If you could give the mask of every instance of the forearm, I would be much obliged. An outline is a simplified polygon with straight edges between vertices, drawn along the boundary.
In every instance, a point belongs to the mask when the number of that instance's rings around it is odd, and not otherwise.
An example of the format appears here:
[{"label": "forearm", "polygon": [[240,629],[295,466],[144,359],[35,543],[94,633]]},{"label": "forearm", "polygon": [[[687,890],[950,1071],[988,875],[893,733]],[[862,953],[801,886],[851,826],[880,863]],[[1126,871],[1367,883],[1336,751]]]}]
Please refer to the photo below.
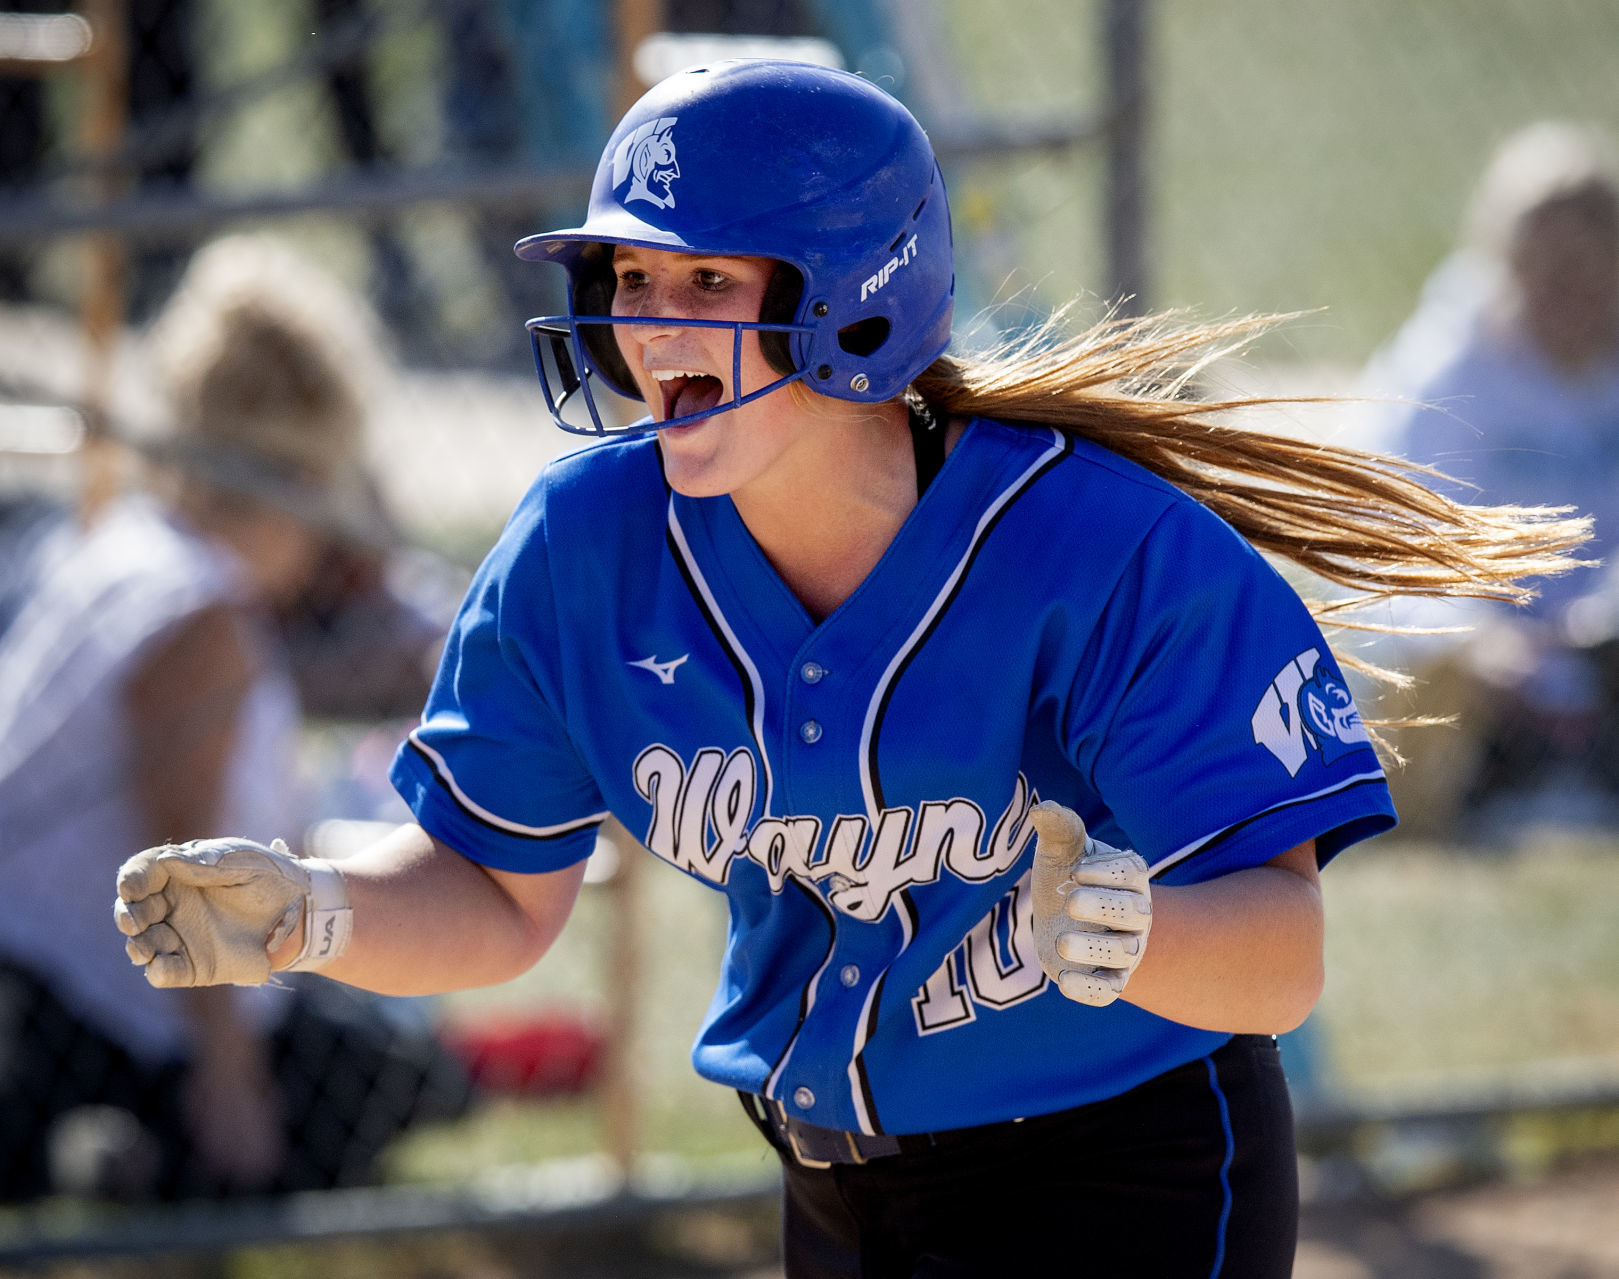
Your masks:
[{"label": "forearm", "polygon": [[[1193,1026],[1236,1033],[1282,1033],[1301,1024],[1319,996],[1323,981],[1323,915],[1319,886],[1314,877],[1314,845],[1305,845],[1271,864],[1226,875],[1206,883],[1179,887],[1155,886],[1152,896],[1153,924],[1145,952],[1121,997],[1158,1015]],[[1301,873],[1308,856],[1308,873]]]},{"label": "forearm", "polygon": [[[519,975],[536,963],[554,941],[570,911],[582,878],[582,866],[542,875],[505,875],[482,868],[412,824],[340,863],[353,910],[353,932],[346,952],[321,969],[323,975],[384,994],[411,995],[498,984]],[[272,956],[272,967],[281,968],[297,955],[303,933],[300,928]]]},{"label": "forearm", "polygon": [[228,985],[187,989],[177,993],[183,1002],[193,1041],[193,1060],[206,1066],[216,1066],[220,1068],[258,1071],[267,1068],[262,1036],[240,1016],[236,1001],[236,992]]},{"label": "forearm", "polygon": [[195,1038],[183,1093],[186,1121],[197,1156],[209,1170],[240,1188],[263,1188],[284,1160],[285,1142],[279,1096],[266,1039],[240,1016],[234,989],[215,985],[176,992],[185,1003]]}]

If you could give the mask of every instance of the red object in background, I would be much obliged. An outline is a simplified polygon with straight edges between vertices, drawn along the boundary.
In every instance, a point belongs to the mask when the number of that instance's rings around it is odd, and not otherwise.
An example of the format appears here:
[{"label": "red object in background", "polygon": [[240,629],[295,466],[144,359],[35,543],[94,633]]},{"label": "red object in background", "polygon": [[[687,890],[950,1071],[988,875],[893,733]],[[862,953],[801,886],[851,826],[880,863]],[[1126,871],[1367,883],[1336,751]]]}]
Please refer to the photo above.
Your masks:
[{"label": "red object in background", "polygon": [[447,1027],[440,1033],[447,1046],[462,1061],[476,1087],[491,1093],[530,1096],[554,1096],[583,1092],[594,1086],[599,1079],[604,1038],[600,1031],[583,1019],[555,1014],[520,1021],[504,1020]]}]

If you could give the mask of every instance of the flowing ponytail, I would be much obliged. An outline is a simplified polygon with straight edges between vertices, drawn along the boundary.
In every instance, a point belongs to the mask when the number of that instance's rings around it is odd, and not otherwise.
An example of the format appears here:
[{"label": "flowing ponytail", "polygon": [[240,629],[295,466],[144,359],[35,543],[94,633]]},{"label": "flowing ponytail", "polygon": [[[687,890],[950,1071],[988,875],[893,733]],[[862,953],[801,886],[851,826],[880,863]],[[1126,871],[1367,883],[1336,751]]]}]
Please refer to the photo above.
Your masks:
[{"label": "flowing ponytail", "polygon": [[[1400,628],[1358,620],[1358,611],[1396,596],[1469,597],[1523,604],[1537,593],[1527,579],[1559,574],[1588,563],[1574,554],[1591,535],[1591,520],[1566,508],[1472,505],[1450,499],[1424,484],[1432,469],[1368,451],[1268,433],[1229,421],[1233,414],[1263,406],[1337,401],[1324,397],[1195,398],[1196,382],[1213,362],[1239,349],[1287,317],[1248,317],[1197,326],[1175,317],[1110,318],[1076,335],[1065,333],[1060,314],[1037,330],[984,355],[940,357],[914,382],[914,390],[938,412],[1050,425],[1092,442],[1163,477],[1219,515],[1259,550],[1348,590],[1336,598],[1306,601],[1320,622],[1331,627],[1378,631]],[[1343,663],[1399,687],[1408,677],[1344,654]]]}]

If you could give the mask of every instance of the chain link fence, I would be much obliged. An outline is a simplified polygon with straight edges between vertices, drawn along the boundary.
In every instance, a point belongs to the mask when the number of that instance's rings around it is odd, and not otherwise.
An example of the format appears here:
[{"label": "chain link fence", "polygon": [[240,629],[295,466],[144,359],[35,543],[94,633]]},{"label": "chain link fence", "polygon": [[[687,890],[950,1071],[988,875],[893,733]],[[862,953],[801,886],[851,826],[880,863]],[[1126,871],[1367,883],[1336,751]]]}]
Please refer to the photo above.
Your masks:
[{"label": "chain link fence", "polygon": [[[269,234],[362,302],[375,318],[365,352],[364,427],[354,451],[390,536],[360,546],[335,540],[275,616],[286,671],[302,695],[300,828],[311,846],[334,855],[403,813],[382,775],[461,586],[536,471],[571,442],[545,422],[521,321],[562,307],[558,279],[511,254],[517,237],[579,216],[595,157],[641,66],[670,69],[693,50],[736,49],[712,38],[769,37],[868,74],[907,100],[936,139],[951,190],[960,268],[958,328],[984,341],[1069,304],[1083,321],[1109,308],[1301,313],[1220,374],[1243,389],[1341,393],[1418,305],[1425,282],[1461,241],[1464,210],[1495,146],[1514,129],[1546,117],[1588,121],[1619,137],[1619,8],[1568,0],[1437,0],[1430,4],[1031,0],[996,7],[962,0],[617,0],[307,0],[268,6],[217,0],[100,0],[71,20],[44,0],[12,0],[0,22],[0,629],[24,607],[50,529],[87,521],[171,458],[177,422],[153,332],[196,250],[229,233]],[[1452,808],[1408,808],[1433,857],[1466,856],[1452,836],[1489,834],[1490,802],[1516,793],[1515,818],[1571,826],[1605,850],[1614,822],[1603,779],[1577,773],[1582,751],[1606,735],[1612,705],[1601,672],[1586,671],[1569,715],[1525,737],[1527,711],[1495,719],[1493,772],[1450,779]],[[1375,956],[1343,952],[1349,994],[1328,993],[1320,1035],[1299,1041],[1298,1078],[1323,1088],[1390,1081],[1409,1065],[1387,1038],[1421,1034],[1430,1004],[1392,1001],[1409,1019],[1390,1021],[1358,992],[1384,980]],[[686,1074],[684,1047],[706,994],[627,1012],[591,936],[554,963],[597,1019],[567,1051],[600,1044],[602,1022],[635,1027],[639,1066],[614,1057],[621,1097]],[[1602,943],[1591,941],[1569,1032],[1550,1045],[1517,1044],[1484,1063],[1504,1070],[1550,1055],[1610,1064],[1619,1056],[1619,996]],[[689,1140],[691,1123],[747,1139],[740,1120],[679,1085],[619,1147]],[[1373,413],[1301,406],[1278,427],[1387,444]],[[1397,881],[1403,854],[1378,857],[1349,898],[1373,912],[1378,883]],[[474,1020],[512,1012],[547,984],[457,1006]],[[1459,736],[1399,738],[1414,760],[1452,761]],[[1501,749],[1512,741],[1546,753],[1502,775]],[[1561,908],[1574,927],[1600,932],[1588,897]],[[708,922],[716,948],[721,926],[704,900],[679,907]],[[510,1124],[499,1108],[450,1137]],[[645,881],[621,901],[655,913]],[[1606,885],[1604,857],[1579,864]],[[399,660],[380,680],[379,645]],[[71,772],[52,777],[72,807]]]}]

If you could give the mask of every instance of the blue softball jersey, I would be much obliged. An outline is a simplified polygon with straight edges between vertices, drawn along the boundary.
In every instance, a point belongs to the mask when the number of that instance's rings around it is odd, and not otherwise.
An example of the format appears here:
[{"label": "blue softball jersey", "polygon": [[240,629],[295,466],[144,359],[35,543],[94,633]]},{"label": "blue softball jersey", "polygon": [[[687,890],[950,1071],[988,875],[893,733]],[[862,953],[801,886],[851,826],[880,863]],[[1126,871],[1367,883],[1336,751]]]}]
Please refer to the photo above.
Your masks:
[{"label": "blue softball jersey", "polygon": [[771,567],[727,498],[688,499],[667,489],[652,436],[606,441],[553,462],[525,497],[475,579],[449,637],[423,719],[397,753],[392,778],[425,829],[475,861],[507,871],[548,872],[585,859],[610,812],[659,857],[727,895],[731,921],[718,986],[692,1051],[697,1071],[718,1083],[772,1097],[808,1123],[874,1134],[937,1131],[1050,1112],[1109,1097],[1213,1049],[1230,1037],[1173,1023],[1121,1000],[1101,1010],[1067,1001],[1040,969],[1032,937],[1030,804],[1051,798],[1075,808],[1098,839],[1140,851],[1161,883],[1184,885],[1260,864],[1312,838],[1322,859],[1395,823],[1382,771],[1334,658],[1296,592],[1228,524],[1168,483],[1100,448],[1056,430],[973,420],[875,569],[838,610],[817,625]]}]

